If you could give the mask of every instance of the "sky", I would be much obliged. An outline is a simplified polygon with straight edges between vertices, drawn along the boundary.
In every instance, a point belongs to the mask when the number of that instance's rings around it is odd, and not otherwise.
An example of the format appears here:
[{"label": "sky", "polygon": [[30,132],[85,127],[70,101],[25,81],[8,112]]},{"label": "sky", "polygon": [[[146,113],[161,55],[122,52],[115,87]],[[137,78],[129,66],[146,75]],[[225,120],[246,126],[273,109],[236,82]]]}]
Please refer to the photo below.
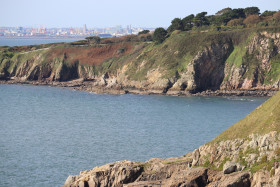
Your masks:
[{"label": "sky", "polygon": [[202,0],[97,0],[25,0],[1,0],[0,13],[0,26],[28,26],[39,27],[43,26],[48,28],[53,27],[83,27],[84,23],[89,28],[97,28],[112,27],[118,25],[126,26],[150,28],[163,27],[168,27],[173,19],[177,17],[182,18],[186,17],[187,15],[194,14],[204,11],[208,12],[208,15],[213,15],[218,11],[226,7],[235,8],[244,8],[253,6],[257,6],[262,12],[266,10],[280,10],[280,0]]}]

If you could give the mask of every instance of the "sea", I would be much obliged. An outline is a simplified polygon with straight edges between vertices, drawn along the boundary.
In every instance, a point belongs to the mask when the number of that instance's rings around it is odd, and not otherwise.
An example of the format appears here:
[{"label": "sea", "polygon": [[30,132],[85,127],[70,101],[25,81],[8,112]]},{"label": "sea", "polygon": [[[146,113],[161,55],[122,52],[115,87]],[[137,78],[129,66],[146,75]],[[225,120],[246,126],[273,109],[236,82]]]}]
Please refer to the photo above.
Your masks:
[{"label": "sea", "polygon": [[104,164],[122,160],[146,161],[152,158],[165,158],[183,155],[210,141],[226,129],[243,118],[269,98],[263,97],[259,98],[255,97],[180,97],[156,95],[135,95],[129,94],[121,95],[97,94],[83,91],[79,91],[58,87],[22,85],[0,85],[0,187],[13,186],[19,187],[32,186],[54,187],[63,185],[68,176],[78,174],[83,170],[88,170]]},{"label": "sea", "polygon": [[52,38],[34,37],[0,37],[0,46],[11,46],[9,47],[16,46],[33,45],[45,44],[52,43],[70,42],[81,40],[84,40],[84,38],[69,38],[65,37],[61,38]]}]

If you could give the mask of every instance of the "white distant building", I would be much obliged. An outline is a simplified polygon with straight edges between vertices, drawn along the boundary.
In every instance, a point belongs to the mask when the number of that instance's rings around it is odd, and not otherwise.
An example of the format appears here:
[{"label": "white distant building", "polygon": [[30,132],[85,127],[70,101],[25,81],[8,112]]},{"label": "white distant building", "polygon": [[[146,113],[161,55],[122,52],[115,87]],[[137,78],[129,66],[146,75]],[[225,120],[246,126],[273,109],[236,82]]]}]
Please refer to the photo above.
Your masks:
[{"label": "white distant building", "polygon": [[85,23],[83,26],[83,34],[86,34],[87,32],[87,28]]}]

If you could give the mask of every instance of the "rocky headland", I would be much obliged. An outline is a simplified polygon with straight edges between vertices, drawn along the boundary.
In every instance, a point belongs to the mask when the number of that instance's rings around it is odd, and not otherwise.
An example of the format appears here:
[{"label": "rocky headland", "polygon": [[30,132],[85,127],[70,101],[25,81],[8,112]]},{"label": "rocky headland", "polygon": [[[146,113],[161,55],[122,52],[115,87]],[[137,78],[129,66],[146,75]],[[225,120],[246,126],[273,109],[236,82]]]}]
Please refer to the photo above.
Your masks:
[{"label": "rocky headland", "polygon": [[62,86],[100,93],[110,93],[117,94],[126,93],[149,94],[184,95],[205,95],[272,96],[280,87],[279,59],[280,43],[280,36],[279,27],[275,28],[252,29],[218,32],[197,32],[175,31],[162,44],[156,44],[152,42],[137,42],[130,38],[125,37],[116,41],[109,41],[94,45],[80,43],[47,44],[38,46],[6,47],[0,47],[0,77],[1,83],[13,84],[11,83]]}]

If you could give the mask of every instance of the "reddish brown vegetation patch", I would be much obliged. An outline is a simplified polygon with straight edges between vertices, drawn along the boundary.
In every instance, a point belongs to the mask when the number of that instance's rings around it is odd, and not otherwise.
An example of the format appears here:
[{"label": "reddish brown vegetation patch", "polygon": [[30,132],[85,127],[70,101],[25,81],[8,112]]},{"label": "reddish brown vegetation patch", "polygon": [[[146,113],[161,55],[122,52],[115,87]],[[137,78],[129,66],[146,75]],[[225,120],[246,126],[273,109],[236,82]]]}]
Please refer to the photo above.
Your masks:
[{"label": "reddish brown vegetation patch", "polygon": [[71,63],[78,61],[82,64],[89,65],[99,65],[106,60],[115,57],[119,57],[123,55],[130,54],[133,50],[133,45],[128,43],[120,43],[118,44],[102,45],[95,47],[71,47],[59,48],[51,49],[49,53],[49,60],[51,60],[54,58],[63,58],[70,62]]}]

